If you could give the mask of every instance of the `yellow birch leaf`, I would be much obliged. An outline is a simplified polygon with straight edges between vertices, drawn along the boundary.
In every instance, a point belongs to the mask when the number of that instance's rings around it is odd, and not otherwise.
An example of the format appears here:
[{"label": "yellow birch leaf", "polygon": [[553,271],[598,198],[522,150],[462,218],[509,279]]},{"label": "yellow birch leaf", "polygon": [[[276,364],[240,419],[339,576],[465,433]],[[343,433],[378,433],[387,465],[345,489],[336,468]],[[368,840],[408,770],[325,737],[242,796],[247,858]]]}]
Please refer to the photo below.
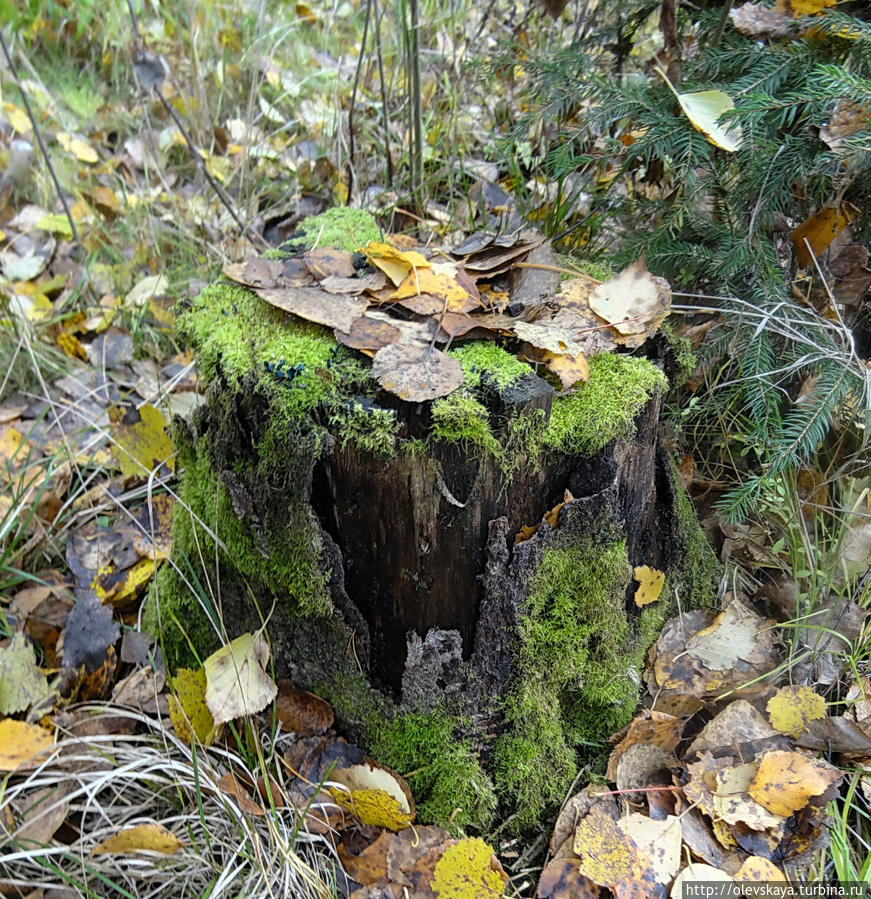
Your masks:
[{"label": "yellow birch leaf", "polygon": [[821,759],[812,759],[798,753],[781,750],[775,750],[765,754],[759,763],[757,772],[747,790],[756,802],[773,814],[786,818],[805,807],[811,798],[822,794],[843,777],[843,773]]},{"label": "yellow birch leaf", "polygon": [[402,810],[395,797],[384,790],[376,789],[362,789],[349,791],[345,788],[332,786],[329,790],[338,805],[357,816],[364,825],[383,827],[395,832],[404,829],[412,822],[414,816]]},{"label": "yellow birch leaf", "polygon": [[634,576],[639,582],[639,586],[634,595],[634,599],[637,606],[642,607],[656,601],[660,596],[665,580],[665,573],[645,565],[634,567]]},{"label": "yellow birch leaf", "polygon": [[811,721],[826,718],[826,703],[824,698],[808,686],[787,686],[780,689],[768,702],[766,707],[771,725],[779,732],[796,738],[807,729]]},{"label": "yellow birch leaf", "polygon": [[62,148],[68,152],[73,154],[78,161],[90,164],[96,164],[99,160],[99,156],[95,149],[84,139],[65,132],[58,132],[57,139]]},{"label": "yellow birch leaf", "polygon": [[447,848],[435,866],[433,879],[430,883],[430,887],[440,899],[497,899],[503,895],[508,882],[508,878],[490,846],[479,838],[465,838]]},{"label": "yellow birch leaf", "polygon": [[216,724],[205,700],[206,676],[204,669],[178,669],[178,670],[172,681],[173,692],[169,698],[169,714],[176,734],[183,742],[189,742],[194,734],[203,745],[211,745],[215,740],[220,729]]},{"label": "yellow birch leaf", "polygon": [[381,270],[393,283],[395,287],[399,287],[408,274],[417,268],[427,268],[431,265],[426,258],[416,251],[402,251],[386,243],[370,241],[363,251],[370,263]]},{"label": "yellow birch leaf", "polygon": [[115,441],[113,448],[113,457],[125,476],[144,477],[162,463],[174,471],[174,462],[172,442],[166,431],[166,421],[160,411],[151,404],[147,403],[138,408],[111,407],[109,411],[110,421],[113,425],[113,434]]},{"label": "yellow birch leaf", "polygon": [[743,137],[740,126],[736,123],[727,127],[719,124],[720,117],[725,113],[735,109],[733,100],[722,91],[714,90],[680,93],[673,86],[664,71],[657,69],[674,94],[691,123],[712,144],[728,152],[735,152],[740,149],[743,143]]},{"label": "yellow birch leaf", "polygon": [[41,726],[7,718],[0,721],[0,771],[13,771],[36,767],[42,760],[45,753],[54,745],[54,737],[52,733]]},{"label": "yellow birch leaf", "polygon": [[31,131],[32,126],[29,118],[25,110],[10,102],[3,102],[3,111],[13,130],[19,134],[26,134]]},{"label": "yellow birch leaf", "polygon": [[185,844],[163,825],[156,823],[143,823],[123,830],[99,844],[92,850],[92,854],[116,854],[125,855],[132,852],[143,851],[152,851],[167,855],[173,855]]}]

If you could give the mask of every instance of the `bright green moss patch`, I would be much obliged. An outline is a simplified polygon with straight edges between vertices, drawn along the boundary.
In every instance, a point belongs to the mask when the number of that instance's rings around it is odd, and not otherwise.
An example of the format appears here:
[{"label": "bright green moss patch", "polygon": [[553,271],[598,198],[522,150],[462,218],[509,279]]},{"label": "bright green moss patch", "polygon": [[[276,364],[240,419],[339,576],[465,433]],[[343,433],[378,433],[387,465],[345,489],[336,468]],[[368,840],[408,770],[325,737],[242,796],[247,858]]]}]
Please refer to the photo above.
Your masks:
[{"label": "bright green moss patch", "polygon": [[434,439],[460,445],[467,451],[485,451],[495,455],[499,454],[500,446],[491,429],[488,410],[475,398],[461,389],[446,397],[437,400],[433,403],[431,435]]},{"label": "bright green moss patch", "polygon": [[[517,675],[505,707],[508,731],[493,748],[494,774],[500,796],[507,796],[516,808],[519,827],[532,825],[546,808],[559,804],[577,771],[576,749],[581,746],[601,743],[632,717],[638,698],[637,677],[642,668],[650,629],[645,625],[643,635],[625,614],[625,593],[633,577],[623,540],[601,543],[588,540],[579,545],[546,549],[533,581],[519,621],[517,639]],[[649,616],[665,616],[665,605]]]},{"label": "bright green moss patch", "polygon": [[459,362],[463,369],[465,383],[467,387],[474,388],[480,385],[482,377],[485,373],[500,390],[512,385],[525,375],[533,373],[533,368],[492,341],[472,341],[449,351],[448,355],[452,356]]},{"label": "bright green moss patch", "polygon": [[[364,210],[345,207],[334,207],[319,215],[306,218],[301,224],[299,229],[303,234],[302,243],[308,247],[337,247],[352,252],[362,249],[370,241],[382,241],[381,231],[372,215]],[[294,238],[293,243],[300,242]]]},{"label": "bright green moss patch", "polygon": [[421,823],[435,823],[447,828],[455,837],[471,827],[479,831],[486,831],[492,821],[496,806],[496,797],[492,781],[482,768],[475,753],[467,741],[455,738],[455,721],[440,708],[428,714],[402,713],[373,732],[370,742],[370,751],[373,756],[407,777],[417,804],[418,818]]},{"label": "bright green moss patch", "polygon": [[611,353],[600,353],[590,359],[589,381],[577,387],[575,393],[555,399],[549,424],[543,438],[544,444],[566,453],[582,456],[593,455],[615,439],[624,439],[631,435],[635,419],[647,401],[658,391],[665,391],[668,382],[660,370],[646,359]]}]

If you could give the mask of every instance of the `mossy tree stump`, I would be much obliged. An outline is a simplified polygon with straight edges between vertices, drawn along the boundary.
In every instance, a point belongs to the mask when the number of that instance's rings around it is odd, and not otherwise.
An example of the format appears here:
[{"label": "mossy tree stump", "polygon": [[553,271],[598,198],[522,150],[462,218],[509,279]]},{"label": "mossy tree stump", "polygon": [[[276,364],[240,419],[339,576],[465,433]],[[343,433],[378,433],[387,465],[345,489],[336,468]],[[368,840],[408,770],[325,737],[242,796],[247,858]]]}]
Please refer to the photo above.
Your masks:
[{"label": "mossy tree stump", "polygon": [[[684,608],[713,603],[717,567],[657,438],[658,408],[667,380],[647,359],[605,353],[591,359],[590,381],[569,395],[559,395],[527,365],[491,342],[470,342],[450,351],[464,368],[464,387],[433,403],[407,404],[378,389],[366,359],[336,344],[330,332],[286,315],[237,285],[219,283],[209,288],[180,315],[180,327],[198,356],[208,391],[190,423],[175,422],[175,438],[183,475],[175,523],[173,564],[161,570],[147,608],[146,622],[161,635],[172,666],[215,649],[222,629],[231,637],[266,620],[277,671],[331,700],[341,724],[388,764],[424,772],[413,786],[428,817],[458,826],[485,826],[495,807],[493,788],[521,825],[532,823],[544,807],[558,802],[577,769],[577,747],[601,740],[628,720],[637,701],[644,654],[679,597]],[[667,571],[662,600],[639,612],[632,603],[632,566],[644,564]],[[565,499],[556,527],[542,522],[534,536],[515,545],[515,535]]]}]

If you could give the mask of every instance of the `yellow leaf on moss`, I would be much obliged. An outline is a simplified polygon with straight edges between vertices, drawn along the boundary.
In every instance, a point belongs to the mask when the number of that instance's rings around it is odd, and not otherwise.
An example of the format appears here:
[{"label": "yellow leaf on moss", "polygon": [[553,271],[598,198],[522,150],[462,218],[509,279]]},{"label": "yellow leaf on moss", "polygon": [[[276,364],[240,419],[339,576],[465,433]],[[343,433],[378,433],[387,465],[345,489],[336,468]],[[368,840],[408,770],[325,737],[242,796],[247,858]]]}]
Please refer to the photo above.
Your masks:
[{"label": "yellow leaf on moss", "polygon": [[779,732],[796,738],[807,729],[811,721],[826,718],[826,703],[824,698],[808,686],[787,686],[780,689],[768,702],[766,707],[771,725]]},{"label": "yellow leaf on moss", "polygon": [[330,792],[338,805],[355,815],[363,824],[386,828],[395,832],[407,827],[412,821],[414,816],[402,810],[396,798],[384,790],[376,789],[362,789],[350,791],[341,787],[329,787]]},{"label": "yellow leaf on moss", "polygon": [[216,738],[218,731],[211,713],[205,702],[206,676],[204,669],[179,669],[172,681],[173,694],[169,696],[169,714],[176,734],[182,741],[190,742],[193,733],[203,745],[210,745]]},{"label": "yellow leaf on moss", "polygon": [[108,838],[93,849],[93,854],[116,854],[125,855],[132,852],[141,851],[152,851],[167,855],[174,855],[184,844],[174,834],[162,825],[155,823],[142,823],[126,829]]},{"label": "yellow leaf on moss", "polygon": [[440,899],[496,899],[503,896],[508,878],[490,846],[479,838],[466,838],[449,847],[435,866],[433,879],[430,883],[431,888]]},{"label": "yellow leaf on moss", "polygon": [[634,567],[634,576],[639,582],[639,586],[635,593],[634,599],[637,606],[642,607],[655,601],[659,598],[664,584],[665,576],[663,572],[645,565]]}]

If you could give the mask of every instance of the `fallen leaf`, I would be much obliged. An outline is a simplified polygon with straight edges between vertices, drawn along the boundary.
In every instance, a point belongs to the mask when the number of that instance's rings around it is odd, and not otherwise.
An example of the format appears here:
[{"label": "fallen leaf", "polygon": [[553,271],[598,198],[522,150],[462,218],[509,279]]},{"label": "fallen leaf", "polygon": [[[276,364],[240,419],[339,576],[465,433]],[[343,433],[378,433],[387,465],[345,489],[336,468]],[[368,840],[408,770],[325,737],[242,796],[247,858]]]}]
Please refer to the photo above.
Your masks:
[{"label": "fallen leaf", "polygon": [[622,272],[593,289],[589,297],[589,307],[604,320],[610,323],[620,335],[644,334],[653,336],[663,319],[668,315],[671,303],[671,291],[667,280],[650,274],[643,259],[639,259]]},{"label": "fallen leaf", "polygon": [[719,670],[732,669],[740,659],[748,662],[765,661],[769,655],[767,648],[773,638],[769,621],[758,616],[737,600],[733,600],[726,609],[717,616],[712,624],[698,631],[687,639],[686,648],[710,669]]},{"label": "fallen leaf", "polygon": [[567,355],[576,357],[583,354],[583,346],[575,340],[575,330],[544,322],[518,322],[513,325],[514,332],[519,339],[527,342],[539,349],[545,350],[557,355]]},{"label": "fallen leaf", "polygon": [[74,668],[84,665],[86,672],[96,671],[105,663],[109,650],[120,637],[120,627],[113,617],[112,608],[102,604],[95,595],[90,594],[76,600],[66,619],[63,644],[65,665]]},{"label": "fallen leaf", "polygon": [[687,884],[733,883],[733,878],[725,872],[706,864],[696,863],[691,863],[682,870],[672,885],[669,895],[671,899],[682,899],[691,892],[685,888]]},{"label": "fallen leaf", "polygon": [[90,164],[96,164],[99,160],[99,156],[95,149],[84,139],[65,132],[60,132],[56,134],[58,142],[62,148],[73,155],[78,161]]},{"label": "fallen leaf", "polygon": [[536,891],[536,899],[596,899],[600,894],[600,888],[590,880],[580,873],[581,860],[577,858],[562,857],[553,859],[544,866],[539,879]]},{"label": "fallen leaf", "polygon": [[25,712],[29,708],[42,706],[53,694],[45,676],[38,667],[33,649],[22,632],[14,633],[9,645],[0,650],[0,716],[6,716],[20,712]]},{"label": "fallen leaf", "polygon": [[810,721],[826,717],[826,703],[824,698],[810,687],[790,685],[782,688],[769,700],[766,707],[772,726],[781,733],[796,737],[807,730]]},{"label": "fallen leaf", "polygon": [[12,835],[14,841],[23,848],[45,847],[66,819],[70,809],[70,802],[67,797],[75,789],[71,783],[62,782],[34,791],[27,791],[20,800],[15,830]]},{"label": "fallen leaf", "polygon": [[204,661],[206,680],[205,701],[217,725],[240,717],[257,713],[273,701],[279,689],[264,670],[270,654],[263,632],[244,634],[219,649]]},{"label": "fallen leaf", "polygon": [[387,322],[379,320],[369,315],[364,315],[354,321],[350,331],[342,331],[337,329],[333,332],[338,343],[373,355],[377,351],[398,341],[401,333],[399,328]]},{"label": "fallen leaf", "polygon": [[399,287],[408,275],[417,269],[429,268],[430,262],[417,251],[402,251],[386,243],[370,241],[363,251],[371,265],[381,270],[393,283],[395,287]]},{"label": "fallen leaf", "polygon": [[225,265],[222,270],[224,276],[238,283],[253,289],[270,289],[278,287],[282,280],[282,275],[285,268],[285,261],[278,259],[269,259],[262,257],[249,257],[245,262]]},{"label": "fallen leaf", "polygon": [[408,786],[400,776],[387,767],[367,758],[360,764],[338,769],[330,775],[330,781],[337,785],[329,789],[337,804],[356,815],[362,823],[398,831],[408,826],[415,818],[415,806]]},{"label": "fallen leaf", "polygon": [[634,567],[634,578],[639,581],[639,586],[634,595],[634,600],[637,606],[642,607],[656,601],[660,596],[665,580],[665,573],[656,569],[651,569],[648,565]]},{"label": "fallen leaf", "polygon": [[508,882],[508,878],[491,847],[479,838],[465,838],[448,848],[436,866],[431,887],[440,899],[497,899],[503,895]]},{"label": "fallen leaf", "polygon": [[838,207],[824,207],[812,215],[791,232],[791,237],[796,250],[797,264],[802,268],[812,265],[814,257],[818,258],[844,228],[856,218],[860,211],[850,203],[844,202]]},{"label": "fallen leaf", "polygon": [[810,16],[819,14],[824,9],[829,8],[835,5],[838,0],[777,0],[773,7],[775,11],[786,13],[794,17]]},{"label": "fallen leaf", "polygon": [[173,855],[185,845],[181,840],[165,827],[158,823],[142,823],[123,830],[100,843],[92,850],[92,854],[116,854],[125,855],[132,852],[143,851],[157,852],[166,855]]},{"label": "fallen leaf", "polygon": [[225,793],[229,796],[233,797],[243,811],[247,813],[258,817],[262,817],[266,815],[266,811],[261,805],[254,801],[250,793],[239,782],[234,773],[230,772],[221,777],[217,782],[217,786]]},{"label": "fallen leaf", "polygon": [[373,842],[367,844],[360,853],[355,853],[350,850],[343,840],[337,847],[337,853],[343,868],[353,880],[366,886],[372,885],[387,877],[387,858],[389,849],[396,835],[387,830],[383,830]]},{"label": "fallen leaf", "polygon": [[661,820],[654,820],[648,816],[637,813],[631,813],[618,820],[618,828],[631,839],[637,848],[649,861],[656,882],[662,884],[670,883],[679,870],[681,861],[682,832],[680,818],[670,815]]},{"label": "fallen leaf", "polygon": [[[735,882],[759,882],[786,881],[787,879],[783,871],[767,859],[757,856],[751,856],[746,858],[735,875]],[[753,891],[748,891],[749,895],[753,895]]]},{"label": "fallen leaf", "polygon": [[735,152],[741,148],[743,141],[740,124],[734,122],[727,127],[718,122],[722,115],[735,109],[733,99],[720,90],[713,90],[683,93],[677,91],[663,71],[658,70],[674,94],[691,123],[710,143],[728,152]]},{"label": "fallen leaf", "polygon": [[54,745],[54,737],[52,732],[38,725],[6,718],[0,721],[0,771],[13,771],[33,768],[40,764],[48,750]]},{"label": "fallen leaf", "polygon": [[735,28],[744,35],[755,39],[762,39],[772,37],[783,37],[789,33],[789,25],[790,19],[782,13],[758,3],[746,3],[730,11],[730,17]]},{"label": "fallen leaf", "polygon": [[278,686],[278,694],[275,701],[276,715],[285,730],[305,736],[321,733],[332,726],[334,718],[332,709],[326,701],[311,692],[299,689],[287,680],[280,680]]},{"label": "fallen leaf", "polygon": [[383,388],[408,402],[423,402],[448,395],[464,383],[463,369],[458,361],[431,347],[390,345],[379,350],[373,359],[372,374]]},{"label": "fallen leaf", "polygon": [[758,767],[754,762],[730,766],[718,771],[716,775],[716,790],[713,796],[713,809],[716,817],[730,824],[742,823],[757,831],[776,831],[784,825],[787,815],[779,815],[757,801],[750,791],[758,772]]},{"label": "fallen leaf", "polygon": [[366,298],[341,294],[333,294],[316,287],[290,287],[256,290],[257,295],[270,304],[306,320],[347,332],[351,329],[355,321],[363,315],[370,303]]},{"label": "fallen leaf", "polygon": [[764,754],[758,766],[758,771],[749,786],[749,793],[759,804],[773,814],[787,817],[804,808],[811,798],[821,795],[844,777],[843,772],[821,759],[813,759],[799,753],[786,751],[774,751]]},{"label": "fallen leaf", "polygon": [[643,866],[639,861],[636,847],[632,839],[623,833],[613,819],[596,806],[577,824],[572,849],[581,859],[580,872],[599,886],[612,886],[621,882],[638,878],[643,871]]},{"label": "fallen leaf", "polygon": [[219,729],[206,702],[206,672],[202,669],[189,669],[179,668],[172,680],[173,693],[169,699],[169,714],[176,734],[183,742],[190,742],[193,735],[204,745],[211,745],[217,737]]},{"label": "fallen leaf", "polygon": [[330,277],[339,278],[352,278],[356,272],[352,260],[352,254],[347,251],[332,247],[323,247],[303,252],[303,258],[306,266],[313,276],[319,280]]},{"label": "fallen leaf", "polygon": [[167,432],[167,423],[162,413],[149,402],[138,408],[112,406],[109,411],[114,441],[112,455],[124,476],[145,477],[164,463],[170,470],[174,470],[174,453],[171,440]]}]

